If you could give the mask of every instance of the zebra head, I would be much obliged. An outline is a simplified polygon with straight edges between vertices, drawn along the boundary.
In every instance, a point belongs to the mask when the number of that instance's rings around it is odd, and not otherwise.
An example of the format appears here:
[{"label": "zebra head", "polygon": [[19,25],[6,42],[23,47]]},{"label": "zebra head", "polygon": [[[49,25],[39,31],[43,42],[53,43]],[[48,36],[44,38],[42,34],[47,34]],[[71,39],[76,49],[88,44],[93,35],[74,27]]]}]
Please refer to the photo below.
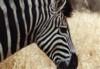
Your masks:
[{"label": "zebra head", "polygon": [[52,59],[57,66],[58,69],[76,69],[77,67],[77,58],[76,54],[75,49],[72,42],[68,25],[67,21],[65,16],[70,16],[70,14],[72,10],[71,5],[69,1],[70,0],[1,0],[0,3],[0,59],[4,59],[8,56],[14,53],[18,50],[31,43],[36,42],[41,49]]},{"label": "zebra head", "polygon": [[46,16],[47,18],[44,22],[43,20],[43,24],[41,23],[42,25],[38,27],[40,28],[36,29],[36,33],[37,32],[35,41],[38,45],[54,62],[57,66],[57,69],[76,69],[78,64],[78,61],[75,49],[71,39],[70,33],[67,21],[66,20],[66,16],[68,16],[69,17],[72,10],[71,4],[70,4],[69,0],[51,0],[51,2],[49,6],[49,10],[50,12],[48,16]]}]

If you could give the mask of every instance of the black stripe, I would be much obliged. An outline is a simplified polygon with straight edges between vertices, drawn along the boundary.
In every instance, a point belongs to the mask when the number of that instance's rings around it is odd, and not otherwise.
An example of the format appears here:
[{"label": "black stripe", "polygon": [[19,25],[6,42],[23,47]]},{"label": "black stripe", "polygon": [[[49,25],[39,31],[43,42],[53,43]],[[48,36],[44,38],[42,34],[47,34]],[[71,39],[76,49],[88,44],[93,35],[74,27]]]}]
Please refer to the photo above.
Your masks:
[{"label": "black stripe", "polygon": [[[59,60],[61,60],[65,59],[70,58],[70,56],[66,56],[59,53],[57,53],[53,56],[52,60],[53,59],[57,56],[63,57],[61,58],[64,58]],[[58,59],[55,59],[56,62]],[[60,57],[58,57],[58,58],[59,58]]]},{"label": "black stripe", "polygon": [[47,10],[49,9],[46,8],[47,6],[45,2],[46,1],[42,1],[44,2],[44,9],[45,17],[45,21],[46,21],[48,16],[46,16],[50,14],[47,14]]},{"label": "black stripe", "polygon": [[7,57],[8,46],[7,43],[8,45],[7,40],[7,30],[6,29],[4,16],[5,12],[4,14],[1,8],[0,9],[0,40],[3,47],[4,59]]},{"label": "black stripe", "polygon": [[[38,6],[39,18],[38,19],[37,25],[39,26],[36,29],[34,33],[35,36],[34,37],[36,37],[37,34],[40,32],[40,29],[42,29],[40,28],[43,24],[42,24],[43,23],[42,5],[40,0],[38,0],[39,6]],[[42,16],[42,19],[41,19],[41,16]],[[40,19],[41,19],[41,22]],[[40,29],[39,28],[40,28]]]},{"label": "black stripe", "polygon": [[27,30],[28,28],[27,32],[29,32],[30,25],[30,21],[29,10],[29,6],[27,1],[29,0],[24,0],[25,10],[24,9],[25,14],[25,18],[27,23],[26,22],[27,26]]},{"label": "black stripe", "polygon": [[5,4],[7,8],[7,13],[9,24],[11,36],[11,53],[14,54],[12,53],[16,52],[17,39],[17,31],[14,17],[13,12],[13,11],[10,6],[9,1],[10,0],[4,0]]},{"label": "black stripe", "polygon": [[[55,47],[56,49],[56,46],[62,46],[69,50],[69,47],[66,45],[60,42],[58,43],[57,43],[52,47],[51,51],[48,52],[47,55],[51,55],[50,54]],[[55,41],[60,39],[63,40],[63,38],[58,38],[54,40],[53,40],[49,46],[48,46],[46,50],[45,48],[45,51],[46,53]]]},{"label": "black stripe", "polygon": [[51,0],[48,0],[48,9],[49,15],[47,16],[51,17],[50,12],[51,12],[49,8],[51,3]]},{"label": "black stripe", "polygon": [[[40,0],[38,0],[39,6],[36,6],[34,7],[36,11],[36,7],[38,7],[38,9],[39,15],[38,13],[39,17],[37,23],[38,24],[39,24],[39,20],[40,22],[40,18],[42,15],[41,4]],[[40,24],[38,28],[37,26],[37,28],[35,28],[33,40],[34,42],[34,38],[35,39],[37,35],[38,29],[40,27]],[[35,13],[33,9],[33,13],[34,12],[33,17],[34,17],[35,14],[36,19],[35,17],[35,19],[33,18],[35,21],[36,24],[37,12],[36,14],[37,10]],[[43,21],[43,16],[42,19]],[[41,21],[40,23],[41,25]],[[35,4],[35,1],[34,2]]]},{"label": "black stripe", "polygon": [[[61,52],[66,53],[66,54],[70,54],[69,51],[65,49],[58,48],[54,48],[56,49],[52,52],[52,54],[56,52],[56,51],[60,51],[59,52],[55,54],[53,55],[55,56],[50,57],[53,59],[57,56],[59,56],[65,59],[65,58],[69,58],[70,55],[68,56],[60,54],[62,53],[58,53]],[[57,61],[57,60],[56,59],[56,61]]]},{"label": "black stripe", "polygon": [[[45,52],[49,51],[48,50],[52,45],[55,41],[60,39],[61,40],[64,42],[66,42],[66,40],[62,37],[58,37],[54,39],[51,43],[44,51]],[[44,46],[48,46],[47,45],[50,41],[51,40],[52,40],[52,38],[54,38],[55,37],[57,33],[56,32],[53,36],[52,34],[52,37],[44,43],[41,47],[42,50],[44,47]],[[52,49],[56,47],[54,46],[60,45],[68,48],[69,50],[68,46],[67,46],[62,43],[58,42],[58,43],[54,45]],[[43,41],[48,38],[51,34],[49,34],[49,35],[40,41],[39,40],[38,44],[39,46],[42,42]],[[50,32],[53,33],[55,31]],[[41,36],[41,38],[42,38],[42,37]],[[48,55],[49,55],[49,54],[48,53]]]},{"label": "black stripe", "polygon": [[[42,42],[43,41],[47,38],[53,33],[55,29],[53,29],[48,35],[44,37],[44,35],[37,38],[37,40],[40,38],[45,37],[40,41],[38,43],[39,46]],[[49,40],[44,44],[45,47],[45,44],[46,44],[51,40]],[[52,38],[53,38],[55,34],[51,37]],[[43,47],[40,48],[43,49]]]},{"label": "black stripe", "polygon": [[[44,24],[45,23],[47,19],[47,15],[46,6],[47,6],[44,0],[43,1],[43,5],[40,7],[44,10],[42,10],[43,18],[44,21],[40,22]],[[45,15],[45,19],[44,17]],[[44,14],[43,15],[43,13],[44,13]]]},{"label": "black stripe", "polygon": [[[31,20],[33,20],[31,32],[29,33],[27,41],[28,41],[28,44],[30,44],[31,37],[35,26],[37,13],[36,12],[36,8],[35,1],[37,0],[31,0],[32,2],[32,13],[33,19]],[[35,36],[33,36],[33,38],[32,43],[34,40]],[[34,35],[34,34],[33,33],[33,35]]]},{"label": "black stripe", "polygon": [[1,51],[0,53],[0,63],[1,61]]},{"label": "black stripe", "polygon": [[[55,21],[57,21],[56,18],[58,17],[54,16],[52,18],[48,20],[44,25],[43,23],[41,30],[39,32],[43,33],[42,34],[41,36],[47,34],[49,30],[50,32],[52,29],[53,28],[53,29],[52,33],[51,31],[47,36],[45,36],[47,39],[49,35],[53,33],[54,30],[56,30],[58,28],[54,25],[56,25]],[[43,29],[46,27],[46,29],[44,31]],[[53,27],[55,27],[54,29]]]},{"label": "black stripe", "polygon": [[19,3],[20,0],[14,0],[15,4],[17,9],[16,10],[17,14],[16,12],[17,16],[19,25],[20,33],[20,48],[22,48],[23,47],[25,42],[25,38],[26,34],[25,33],[25,29],[24,22],[22,16],[22,10]]},{"label": "black stripe", "polygon": [[[52,34],[56,28],[53,29],[52,31],[51,30],[54,27],[52,25],[53,25],[53,20],[52,19],[54,19],[54,17],[52,17],[49,21],[44,24],[43,23],[41,29],[38,32],[37,34],[39,34],[39,36],[37,36],[37,40],[45,35],[45,38],[48,38],[49,35]],[[47,34],[48,33],[48,31],[51,31],[51,32],[49,32],[49,34],[46,36],[45,34]],[[43,40],[40,40],[43,41]],[[50,24],[50,23],[52,23]],[[50,25],[50,26],[49,25]],[[49,27],[48,26],[49,26]],[[45,27],[46,27],[46,28]],[[45,29],[44,28],[45,28]],[[45,32],[45,33],[44,33]]]},{"label": "black stripe", "polygon": [[[54,62],[57,66],[57,64],[60,63],[56,61],[61,60],[58,56]],[[52,60],[53,60],[51,57],[49,58]]]}]

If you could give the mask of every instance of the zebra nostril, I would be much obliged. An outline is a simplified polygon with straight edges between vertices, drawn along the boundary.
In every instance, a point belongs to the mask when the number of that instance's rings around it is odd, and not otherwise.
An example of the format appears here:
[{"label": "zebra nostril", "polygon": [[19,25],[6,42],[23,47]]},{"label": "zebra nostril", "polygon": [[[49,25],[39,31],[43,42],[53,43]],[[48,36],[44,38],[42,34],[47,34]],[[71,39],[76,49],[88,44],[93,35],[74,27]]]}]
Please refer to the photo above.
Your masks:
[{"label": "zebra nostril", "polygon": [[72,53],[71,59],[69,64],[69,68],[70,67],[74,69],[77,69],[78,65],[78,58],[76,54],[74,53]]},{"label": "zebra nostril", "polygon": [[61,61],[57,66],[57,69],[69,69],[68,66],[65,61]]}]

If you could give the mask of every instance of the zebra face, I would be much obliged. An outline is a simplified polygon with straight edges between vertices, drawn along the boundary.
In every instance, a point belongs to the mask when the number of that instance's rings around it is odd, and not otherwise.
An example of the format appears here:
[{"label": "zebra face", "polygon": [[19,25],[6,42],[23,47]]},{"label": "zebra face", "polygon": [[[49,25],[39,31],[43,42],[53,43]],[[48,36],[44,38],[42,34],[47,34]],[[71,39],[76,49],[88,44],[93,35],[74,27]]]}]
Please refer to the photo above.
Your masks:
[{"label": "zebra face", "polygon": [[43,25],[38,33],[36,38],[36,42],[41,49],[52,59],[50,60],[53,60],[56,65],[57,65],[58,69],[64,68],[63,69],[69,68],[70,69],[70,68],[75,69],[77,66],[77,57],[75,53],[75,49],[72,42],[69,29],[68,24],[65,17],[62,13],[59,13],[53,16],[48,20],[46,24]]},{"label": "zebra face", "polygon": [[[44,22],[42,26],[41,24],[41,28],[39,28],[39,30],[37,32],[35,41],[38,45],[54,62],[57,65],[57,69],[75,69],[77,68],[78,60],[77,58],[75,49],[71,39],[70,33],[67,21],[66,22],[66,18],[63,13],[62,9],[65,4],[67,0],[52,0],[50,7],[49,6],[51,13],[51,17]],[[59,7],[59,5],[60,1],[61,3]]]}]

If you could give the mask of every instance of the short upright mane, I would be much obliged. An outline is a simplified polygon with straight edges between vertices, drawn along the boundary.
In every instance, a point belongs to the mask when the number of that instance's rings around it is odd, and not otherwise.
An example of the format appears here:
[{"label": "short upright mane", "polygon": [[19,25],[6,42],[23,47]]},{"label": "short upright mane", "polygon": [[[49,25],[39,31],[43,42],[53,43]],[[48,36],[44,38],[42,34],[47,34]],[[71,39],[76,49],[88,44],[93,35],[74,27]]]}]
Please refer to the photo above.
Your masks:
[{"label": "short upright mane", "polygon": [[68,0],[67,0],[65,5],[62,10],[62,11],[66,17],[71,17],[73,9],[70,1]]}]

